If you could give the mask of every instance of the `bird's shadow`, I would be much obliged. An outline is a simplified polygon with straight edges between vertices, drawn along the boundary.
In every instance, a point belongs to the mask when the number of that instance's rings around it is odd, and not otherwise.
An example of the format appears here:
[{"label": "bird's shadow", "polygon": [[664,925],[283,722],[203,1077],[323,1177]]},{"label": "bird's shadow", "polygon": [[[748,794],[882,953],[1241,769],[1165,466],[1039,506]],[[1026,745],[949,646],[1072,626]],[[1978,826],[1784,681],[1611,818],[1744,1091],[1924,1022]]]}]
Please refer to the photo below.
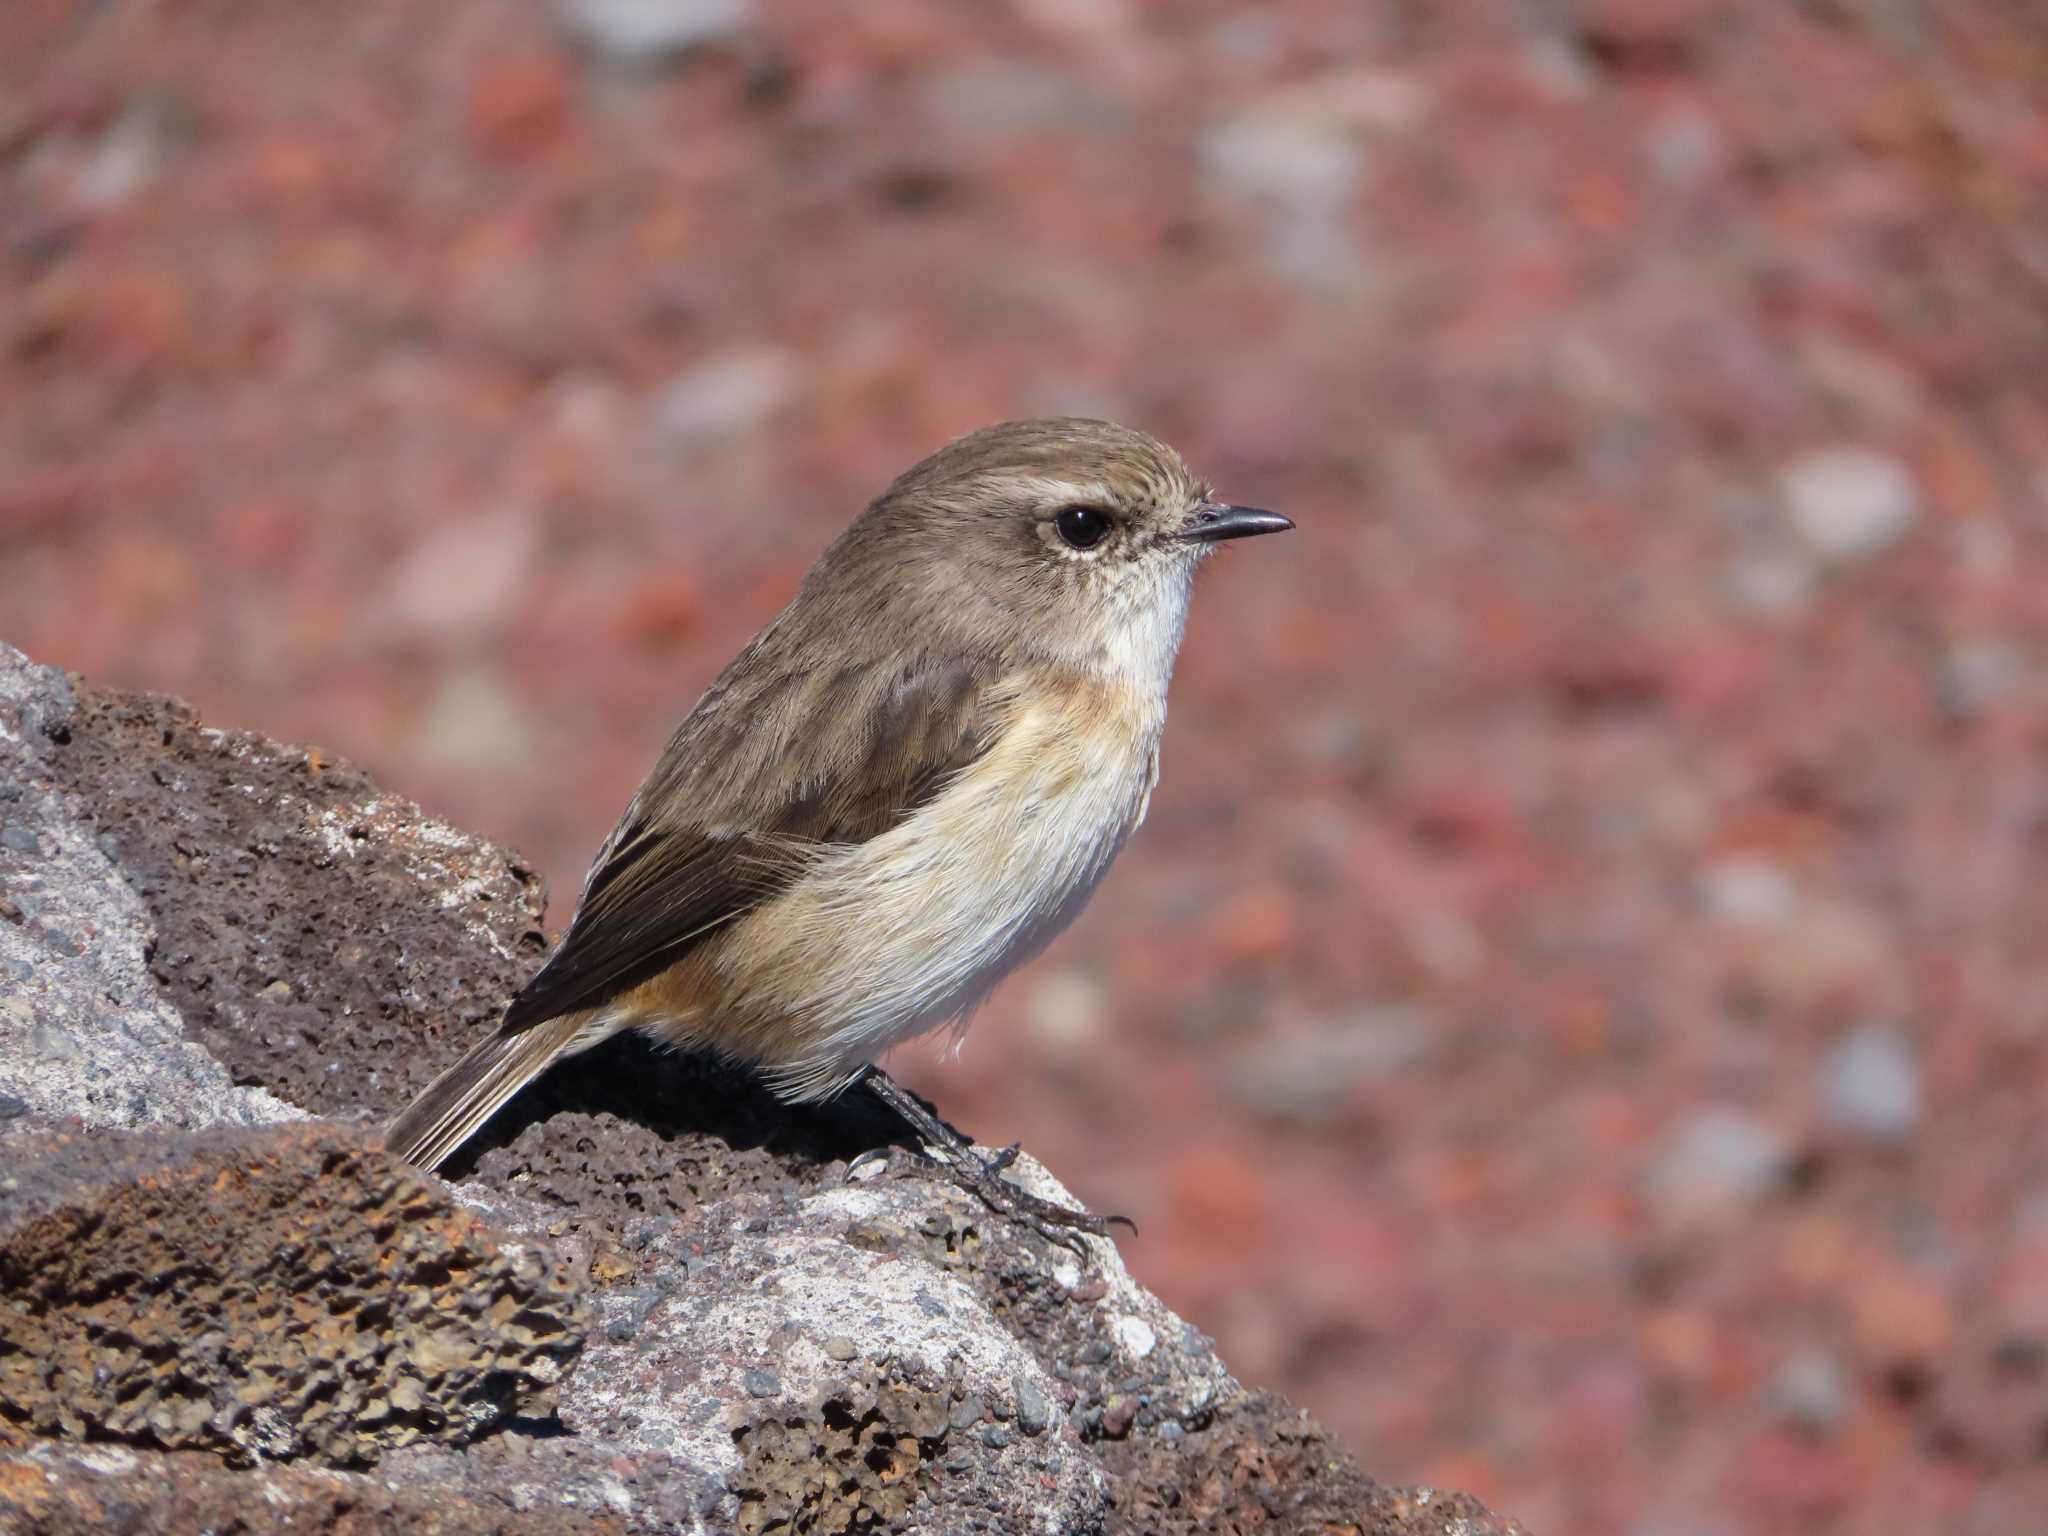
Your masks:
[{"label": "bird's shadow", "polygon": [[440,1170],[447,1178],[467,1178],[485,1155],[518,1139],[528,1128],[563,1113],[611,1114],[649,1129],[666,1142],[688,1137],[712,1137],[736,1151],[760,1149],[807,1172],[895,1144],[915,1148],[919,1143],[900,1117],[859,1086],[826,1103],[789,1105],[777,1099],[753,1073],[715,1057],[658,1046],[627,1032],[553,1067],[515,1096]]}]

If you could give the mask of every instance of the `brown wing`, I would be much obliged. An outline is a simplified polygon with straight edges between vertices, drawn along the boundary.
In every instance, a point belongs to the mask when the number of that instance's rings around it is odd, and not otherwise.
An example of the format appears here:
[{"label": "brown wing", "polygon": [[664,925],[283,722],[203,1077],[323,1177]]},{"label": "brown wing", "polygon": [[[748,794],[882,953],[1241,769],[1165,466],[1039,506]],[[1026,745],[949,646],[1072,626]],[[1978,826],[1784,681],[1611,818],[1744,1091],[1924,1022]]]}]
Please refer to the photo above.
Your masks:
[{"label": "brown wing", "polygon": [[[995,670],[985,659],[849,668],[781,700],[783,750],[756,793],[734,793],[733,776],[750,772],[762,732],[778,724],[728,698],[714,711],[701,706],[683,726],[591,872],[578,910],[563,943],[509,1007],[501,1032],[512,1034],[571,1011],[596,1007],[674,964],[700,939],[779,893],[802,870],[807,847],[864,842],[898,824],[991,746],[1001,721]],[[708,826],[692,817],[695,801],[720,804],[720,824]]]}]

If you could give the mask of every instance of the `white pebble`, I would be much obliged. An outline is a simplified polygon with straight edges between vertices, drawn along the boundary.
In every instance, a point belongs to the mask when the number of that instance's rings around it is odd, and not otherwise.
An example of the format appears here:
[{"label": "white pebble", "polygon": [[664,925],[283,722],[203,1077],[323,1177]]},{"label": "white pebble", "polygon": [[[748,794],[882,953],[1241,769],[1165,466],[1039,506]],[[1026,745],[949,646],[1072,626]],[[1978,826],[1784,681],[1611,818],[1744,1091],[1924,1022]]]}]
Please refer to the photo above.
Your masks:
[{"label": "white pebble", "polygon": [[1895,458],[1862,447],[1845,446],[1813,451],[1790,462],[1780,474],[1780,488],[1793,530],[1821,560],[1853,563],[1880,555],[1906,534],[1918,518],[1920,507],[1919,490],[1909,470]]},{"label": "white pebble", "polygon": [[1138,1317],[1126,1315],[1117,1317],[1113,1325],[1113,1332],[1118,1342],[1133,1359],[1144,1359],[1157,1345],[1157,1336],[1152,1327]]},{"label": "white pebble", "polygon": [[1921,1111],[1920,1076],[1912,1045],[1895,1031],[1866,1025],[1853,1031],[1831,1052],[1826,1069],[1824,1100],[1828,1121],[1841,1128],[1879,1140],[1899,1140],[1911,1134],[1919,1122]]},{"label": "white pebble", "polygon": [[564,24],[578,40],[619,64],[637,66],[658,63],[692,48],[738,32],[746,21],[746,7],[738,0],[558,0],[558,10]]},{"label": "white pebble", "polygon": [[1699,879],[1705,907],[1713,916],[1732,923],[1761,925],[1782,922],[1792,913],[1797,893],[1791,878],[1782,867],[1761,858],[1737,856],[1721,860],[1703,871]]},{"label": "white pebble", "polygon": [[1777,1185],[1790,1161],[1788,1147],[1778,1131],[1733,1108],[1717,1107],[1694,1112],[1676,1126],[1648,1171],[1645,1194],[1660,1217],[1675,1224],[1716,1223],[1732,1219]]}]

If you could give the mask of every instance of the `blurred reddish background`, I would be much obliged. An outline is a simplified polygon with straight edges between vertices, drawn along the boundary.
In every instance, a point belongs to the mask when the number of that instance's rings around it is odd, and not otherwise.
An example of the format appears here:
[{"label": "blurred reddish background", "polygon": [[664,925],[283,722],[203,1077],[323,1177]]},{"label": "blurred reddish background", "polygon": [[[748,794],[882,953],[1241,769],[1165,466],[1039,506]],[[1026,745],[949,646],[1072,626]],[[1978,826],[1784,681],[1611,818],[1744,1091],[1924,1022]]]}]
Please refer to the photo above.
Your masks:
[{"label": "blurred reddish background", "polygon": [[2048,617],[2048,8],[1922,0],[1182,4],[1065,0],[871,6],[702,0],[6,4],[0,23],[0,638],[103,680],[187,695],[214,721],[317,742],[540,861],[563,921],[586,860],[679,714],[887,477],[960,430],[1021,413],[1105,413],[1170,437],[1231,496],[1291,512],[1301,532],[1226,555],[1202,579],[1151,818],[1078,928],[991,1004],[958,1063],[921,1048],[899,1065],[979,1137],[1024,1140],[1092,1202],[1138,1219],[1128,1258],[1251,1378],[1310,1404],[1384,1477],[1465,1486],[1544,1531],[1669,1536],[2039,1530],[2048,1493]]}]

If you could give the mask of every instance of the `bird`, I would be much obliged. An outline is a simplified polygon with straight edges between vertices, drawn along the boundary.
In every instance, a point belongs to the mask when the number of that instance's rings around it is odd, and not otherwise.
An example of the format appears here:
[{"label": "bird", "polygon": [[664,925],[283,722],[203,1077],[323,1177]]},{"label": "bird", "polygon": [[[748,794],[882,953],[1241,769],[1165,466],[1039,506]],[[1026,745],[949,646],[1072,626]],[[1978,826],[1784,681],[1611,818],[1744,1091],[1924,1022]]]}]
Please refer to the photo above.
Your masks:
[{"label": "bird", "polygon": [[682,721],[593,861],[566,935],[492,1028],[387,1127],[387,1147],[423,1170],[439,1168],[510,1098],[554,1063],[626,1030],[748,1066],[786,1104],[818,1103],[864,1084],[991,1206],[1041,1225],[1104,1234],[1108,1220],[1045,1200],[1000,1177],[1016,1148],[985,1158],[875,1063],[892,1046],[950,1023],[960,1027],[992,989],[1075,919],[1146,812],[1158,777],[1168,690],[1198,565],[1224,542],[1294,527],[1277,512],[1222,502],[1173,448],[1145,432],[1100,420],[1068,417],[1004,422],[959,437],[895,478],[814,561],[794,598],[725,668]]}]

